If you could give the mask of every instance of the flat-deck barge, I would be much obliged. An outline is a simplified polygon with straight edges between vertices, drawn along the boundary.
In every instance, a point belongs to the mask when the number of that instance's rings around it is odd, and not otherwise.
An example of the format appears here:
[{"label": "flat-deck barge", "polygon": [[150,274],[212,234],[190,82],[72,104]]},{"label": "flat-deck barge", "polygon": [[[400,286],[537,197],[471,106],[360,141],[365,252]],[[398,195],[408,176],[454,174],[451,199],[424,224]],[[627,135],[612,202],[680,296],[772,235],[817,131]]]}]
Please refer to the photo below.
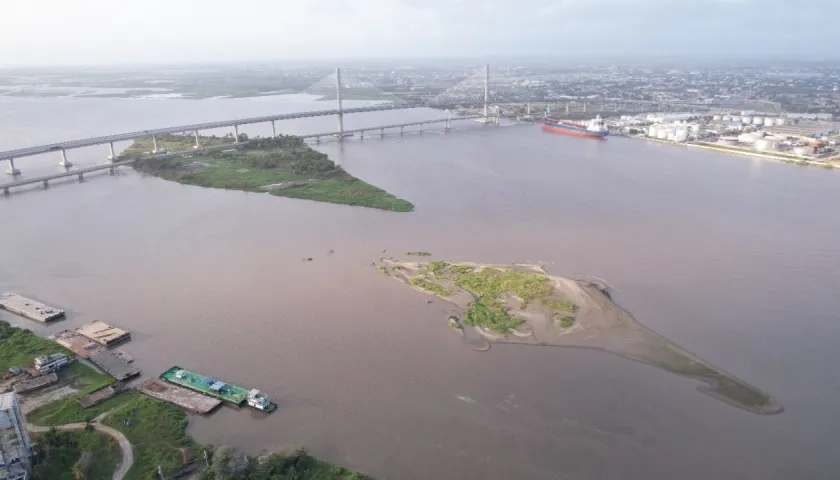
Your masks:
[{"label": "flat-deck barge", "polygon": [[61,317],[65,314],[64,310],[49,306],[14,293],[7,292],[0,294],[0,308],[7,310],[30,319],[44,323],[49,322]]},{"label": "flat-deck barge", "polygon": [[201,414],[206,414],[211,412],[221,404],[222,400],[198,393],[194,391],[157,379],[147,379],[135,388],[147,396],[174,404],[188,411]]}]

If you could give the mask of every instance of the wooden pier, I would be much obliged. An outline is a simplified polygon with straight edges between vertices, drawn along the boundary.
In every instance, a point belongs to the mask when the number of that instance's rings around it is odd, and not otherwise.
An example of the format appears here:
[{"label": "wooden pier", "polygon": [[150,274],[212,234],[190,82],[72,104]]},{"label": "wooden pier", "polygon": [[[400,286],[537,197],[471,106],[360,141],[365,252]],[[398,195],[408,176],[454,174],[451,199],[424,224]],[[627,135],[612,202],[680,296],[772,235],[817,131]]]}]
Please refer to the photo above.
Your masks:
[{"label": "wooden pier", "polygon": [[0,294],[0,308],[7,310],[30,319],[44,323],[52,321],[65,315],[65,311],[27,298],[14,293],[6,293]]},{"label": "wooden pier", "polygon": [[221,405],[222,401],[164,381],[156,379],[147,379],[135,388],[142,393],[153,398],[171,403],[191,412],[202,414],[207,414],[216,408]]}]

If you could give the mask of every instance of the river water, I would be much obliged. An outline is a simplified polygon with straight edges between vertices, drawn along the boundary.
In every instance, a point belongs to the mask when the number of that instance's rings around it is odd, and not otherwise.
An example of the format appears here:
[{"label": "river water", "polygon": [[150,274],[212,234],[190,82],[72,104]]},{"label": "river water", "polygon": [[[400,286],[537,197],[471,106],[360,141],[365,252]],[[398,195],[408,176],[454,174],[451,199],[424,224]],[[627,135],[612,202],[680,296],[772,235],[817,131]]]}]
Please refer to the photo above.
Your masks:
[{"label": "river water", "polygon": [[[267,419],[253,411],[224,408],[207,418],[191,418],[190,433],[200,442],[231,444],[252,452],[303,444],[321,457],[384,479],[619,479],[746,479],[836,478],[840,472],[840,415],[835,414],[840,388],[840,298],[836,291],[840,266],[840,173],[620,138],[601,142],[544,133],[536,125],[495,127],[466,124],[450,134],[435,131],[319,146],[351,173],[415,203],[416,212],[403,214],[181,185],[123,170],[117,175],[92,176],[82,185],[69,181],[0,197],[0,290],[18,292],[68,309],[68,319],[48,327],[0,312],[1,318],[45,334],[100,318],[133,331],[125,348],[149,377],[175,364],[269,392],[281,407]],[[438,259],[484,262],[541,261],[552,275],[595,274],[617,288],[616,299],[643,324],[779,399],[786,407],[781,415],[763,416],[740,410],[696,391],[697,382],[599,351],[498,345],[483,354],[471,350],[445,325],[449,307],[381,275],[369,264],[387,250],[387,254],[426,249]],[[232,100],[0,99],[0,149],[167,125],[330,107],[300,96]],[[347,116],[347,128],[442,116],[440,112],[415,110]],[[334,130],[335,117],[278,123],[278,130],[293,133]],[[57,170],[58,154],[17,160],[26,176]],[[76,166],[103,162],[108,147],[68,151]],[[243,128],[249,134],[268,134],[267,125]]]}]

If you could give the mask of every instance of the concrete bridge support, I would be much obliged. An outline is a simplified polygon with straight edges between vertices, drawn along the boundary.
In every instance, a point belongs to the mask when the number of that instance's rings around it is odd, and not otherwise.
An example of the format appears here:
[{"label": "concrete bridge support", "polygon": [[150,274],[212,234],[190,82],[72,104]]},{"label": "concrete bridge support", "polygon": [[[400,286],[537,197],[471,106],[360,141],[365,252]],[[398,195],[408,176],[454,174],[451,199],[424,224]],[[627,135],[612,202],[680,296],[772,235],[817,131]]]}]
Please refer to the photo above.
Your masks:
[{"label": "concrete bridge support", "polygon": [[20,175],[21,171],[15,167],[14,160],[15,159],[9,159],[9,167],[6,171],[6,173],[14,176],[16,175]]},{"label": "concrete bridge support", "polygon": [[153,154],[157,154],[158,152],[158,148],[156,138],[157,137],[153,135],[152,137],[153,143],[153,148],[152,152]]},{"label": "concrete bridge support", "polygon": [[113,142],[109,142],[109,148],[110,154],[108,157],[108,159],[113,161],[116,157],[114,148],[114,144]]},{"label": "concrete bridge support", "polygon": [[402,126],[400,126],[400,136],[403,136],[404,132],[404,127]]},{"label": "concrete bridge support", "polygon": [[235,143],[238,144],[239,142],[239,132],[238,125],[234,125],[235,137]]},{"label": "concrete bridge support", "polygon": [[199,135],[198,130],[195,130],[194,132],[195,144],[194,148],[198,149],[200,146]]},{"label": "concrete bridge support", "polygon": [[[363,140],[364,140],[364,133],[365,133],[364,131],[360,131],[360,139]],[[341,137],[343,137],[343,133],[340,133]]]},{"label": "concrete bridge support", "polygon": [[385,134],[384,128],[383,128],[379,130],[381,131],[380,132],[381,138],[384,138]]},{"label": "concrete bridge support", "polygon": [[274,120],[271,121],[272,133],[272,137],[275,138],[277,137],[276,131],[276,127],[275,122]]},{"label": "concrete bridge support", "polygon": [[483,112],[485,124],[487,123],[488,116],[489,96],[489,68],[490,68],[489,64],[485,64],[485,74],[484,97],[484,107]]},{"label": "concrete bridge support", "polygon": [[61,151],[61,155],[62,159],[59,163],[60,166],[65,167],[70,167],[74,164],[68,160],[67,161],[66,152],[63,148]]},{"label": "concrete bridge support", "polygon": [[341,89],[341,72],[340,68],[336,68],[336,91],[338,107],[339,137],[339,141],[343,141],[344,137],[343,110],[342,106]]},{"label": "concrete bridge support", "polygon": [[81,171],[78,175],[79,182],[83,182],[84,180],[83,174]]}]

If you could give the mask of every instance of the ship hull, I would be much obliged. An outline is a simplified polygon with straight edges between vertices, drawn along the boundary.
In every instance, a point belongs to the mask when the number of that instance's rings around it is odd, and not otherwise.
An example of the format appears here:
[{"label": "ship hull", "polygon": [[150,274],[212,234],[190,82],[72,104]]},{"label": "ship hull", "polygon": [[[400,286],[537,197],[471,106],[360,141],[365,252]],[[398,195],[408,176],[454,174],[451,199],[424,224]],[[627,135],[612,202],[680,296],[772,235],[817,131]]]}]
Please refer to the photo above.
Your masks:
[{"label": "ship hull", "polygon": [[609,135],[607,131],[600,132],[587,130],[586,127],[576,125],[561,123],[557,123],[547,121],[543,123],[542,130],[549,131],[556,133],[560,133],[568,135],[604,139]]}]

